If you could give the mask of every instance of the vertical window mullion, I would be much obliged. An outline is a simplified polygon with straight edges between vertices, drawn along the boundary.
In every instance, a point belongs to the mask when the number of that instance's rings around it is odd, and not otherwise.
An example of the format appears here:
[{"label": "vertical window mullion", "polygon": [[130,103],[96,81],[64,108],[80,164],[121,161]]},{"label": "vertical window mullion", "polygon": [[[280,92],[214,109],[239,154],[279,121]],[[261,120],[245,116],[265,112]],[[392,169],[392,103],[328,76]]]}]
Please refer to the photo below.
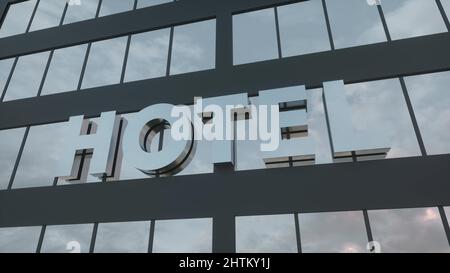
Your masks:
[{"label": "vertical window mullion", "polygon": [[34,18],[38,7],[40,3],[40,0],[37,0],[36,4],[31,15],[30,20],[27,26],[25,33],[28,33],[30,29]]},{"label": "vertical window mullion", "polygon": [[438,206],[439,212],[445,232],[447,239],[447,240],[450,246],[450,228],[447,216],[446,215],[445,211],[443,207],[444,206]]},{"label": "vertical window mullion", "polygon": [[365,208],[363,211],[363,213],[364,221],[366,229],[367,237],[368,238],[368,242],[373,242],[373,235],[370,223],[369,214],[368,216],[368,212]]},{"label": "vertical window mullion", "polygon": [[410,97],[403,77],[399,78],[404,97],[412,123],[418,143],[420,148],[421,154],[423,156],[427,156],[427,152],[426,149],[420,130],[414,111]]},{"label": "vertical window mullion", "polygon": [[385,33],[386,37],[388,42],[392,41],[391,37],[387,23],[382,6],[381,4],[377,4],[377,8],[380,16]]},{"label": "vertical window mullion", "polygon": [[8,12],[10,5],[8,2],[4,1],[3,0],[0,4],[0,28],[1,28],[4,21]]},{"label": "vertical window mullion", "polygon": [[124,80],[126,71],[128,56],[130,47],[131,39],[132,34],[128,35],[127,40],[124,57],[122,69],[120,81],[120,83],[124,83]]},{"label": "vertical window mullion", "polygon": [[42,248],[43,241],[46,229],[46,225],[43,225],[41,231],[39,238],[38,245],[37,243],[36,253],[40,253]]},{"label": "vertical window mullion", "polygon": [[36,96],[38,97],[40,96],[46,79],[51,62],[54,54],[55,49],[51,50],[49,55],[47,63],[45,68],[44,71],[41,82],[39,87],[38,92]]},{"label": "vertical window mullion", "polygon": [[300,226],[298,213],[294,213],[295,228],[296,232],[297,245],[298,253],[302,253],[301,237],[300,230]]},{"label": "vertical window mullion", "polygon": [[446,14],[446,13],[442,4],[440,0],[435,0],[439,10],[441,14],[446,26],[448,31],[450,31],[450,24],[449,19],[450,14]]},{"label": "vertical window mullion", "polygon": [[278,14],[278,7],[274,7],[275,20],[276,30],[277,38],[278,52],[278,56],[281,60],[282,56],[281,41],[281,39],[280,30]]},{"label": "vertical window mullion", "polygon": [[77,88],[77,91],[81,90],[81,88],[82,84],[86,69],[87,63],[89,56],[90,51],[92,44],[92,42],[89,42],[87,47],[85,56],[82,67]]},{"label": "vertical window mullion", "polygon": [[7,79],[5,83],[5,85],[2,91],[4,92],[0,95],[0,102],[2,102],[6,94],[7,90],[12,78],[14,72],[17,64],[18,60],[19,57],[15,57],[12,65],[11,68],[10,72]]},{"label": "vertical window mullion", "polygon": [[322,4],[324,12],[324,14],[326,22],[327,30],[330,44],[331,50],[334,50],[335,48],[331,27],[331,25],[328,13],[326,2],[326,0],[322,0]]},{"label": "vertical window mullion", "polygon": [[169,44],[168,50],[168,54],[166,70],[166,76],[168,76],[170,75],[171,61],[172,53],[174,33],[174,28],[173,25],[170,29]]},{"label": "vertical window mullion", "polygon": [[149,237],[148,244],[148,253],[153,253],[153,244],[154,240],[155,226],[155,220],[151,220],[150,223]]},{"label": "vertical window mullion", "polygon": [[60,26],[62,26],[68,9],[68,2],[66,2],[63,10],[63,13],[60,20],[59,25]]},{"label": "vertical window mullion", "polygon": [[20,161],[23,153],[27,138],[29,133],[30,127],[31,126],[27,126],[24,133],[23,137],[17,157],[11,175],[8,187],[6,188],[9,190],[11,189],[15,178]]},{"label": "vertical window mullion", "polygon": [[[83,63],[77,88],[77,91],[81,90],[81,88],[84,76],[86,70],[87,62],[89,57],[90,49],[91,51],[92,42],[89,42],[87,47],[85,57]],[[95,16],[95,18],[98,18],[102,4],[102,0],[99,0]]]},{"label": "vertical window mullion", "polygon": [[91,240],[89,249],[89,253],[93,253],[94,251],[97,234],[98,228],[98,222],[96,223],[94,223],[94,227],[93,228]]},{"label": "vertical window mullion", "polygon": [[[131,34],[129,34],[127,38],[126,48],[125,51],[123,64],[121,76],[120,81],[120,83],[123,83],[124,81],[126,70],[127,63],[129,51],[131,40]],[[133,10],[136,10],[137,6],[138,0],[134,0]]]}]

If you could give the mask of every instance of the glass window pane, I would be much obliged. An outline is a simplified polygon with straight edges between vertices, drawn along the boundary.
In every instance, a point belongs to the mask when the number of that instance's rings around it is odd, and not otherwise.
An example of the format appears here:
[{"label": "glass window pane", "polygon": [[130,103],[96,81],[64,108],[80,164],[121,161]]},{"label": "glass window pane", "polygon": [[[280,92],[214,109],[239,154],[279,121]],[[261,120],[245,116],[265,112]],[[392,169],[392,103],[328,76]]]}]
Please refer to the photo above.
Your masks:
[{"label": "glass window pane", "polygon": [[423,140],[428,154],[439,154],[450,153],[450,121],[450,72],[436,73],[410,77],[405,78],[405,82],[410,96],[416,118],[418,122]]},{"label": "glass window pane", "polygon": [[36,0],[28,0],[30,1],[25,1],[10,5],[5,18],[1,26],[0,31],[0,38],[18,34],[25,33],[34,8],[36,4]]},{"label": "glass window pane", "polygon": [[87,45],[79,45],[55,50],[50,64],[41,95],[51,94],[76,90],[78,85],[86,51]]},{"label": "glass window pane", "polygon": [[3,93],[5,86],[11,71],[12,65],[14,61],[14,59],[6,59],[4,60],[0,60],[0,98]]},{"label": "glass window pane", "polygon": [[185,25],[175,27],[174,32],[172,54],[170,72],[171,75],[191,72],[216,68],[215,67],[216,25],[215,19],[201,22]]},{"label": "glass window pane", "polygon": [[75,251],[75,253],[88,253],[90,246],[93,229],[93,224],[82,224],[78,225],[61,225],[47,226],[45,232],[41,250],[41,253],[70,253],[71,251]]},{"label": "glass window pane", "polygon": [[173,2],[173,0],[138,0],[137,7],[137,8],[141,8],[146,7],[153,6],[166,3]]},{"label": "glass window pane", "polygon": [[99,0],[81,0],[80,5],[74,4],[69,4],[66,12],[64,20],[64,24],[67,24],[80,21],[91,19],[95,17],[97,10],[99,2]]},{"label": "glass window pane", "polygon": [[63,155],[61,154],[62,148],[65,144],[66,140],[64,136],[65,132],[65,127],[67,123],[63,122],[64,123],[58,123],[36,126],[31,127],[28,135],[13,184],[13,188],[20,188],[46,186],[52,186],[55,178],[58,174],[59,164]]},{"label": "glass window pane", "polygon": [[282,56],[285,57],[329,50],[331,50],[322,3],[320,0],[312,0],[299,3],[278,7],[278,11]]},{"label": "glass window pane", "polygon": [[101,5],[100,12],[99,16],[104,16],[123,12],[128,11],[133,9],[134,4],[134,0],[103,0]]},{"label": "glass window pane", "polygon": [[363,215],[361,211],[353,211],[349,212],[312,213],[299,214],[300,233],[302,246],[302,252],[306,253],[311,252],[315,253],[320,252],[358,253],[366,251],[366,246],[368,242]]},{"label": "glass window pane", "polygon": [[446,207],[444,208],[447,220],[450,220],[450,207]]},{"label": "glass window pane", "polygon": [[450,0],[441,0],[441,2],[444,8],[447,18],[449,18],[450,20]]},{"label": "glass window pane", "polygon": [[[394,158],[420,155],[420,151],[409,113],[405,101],[402,89],[398,79],[390,79],[385,80],[346,85],[345,90],[346,98],[351,107],[351,115],[352,123],[356,133],[374,136],[379,136],[377,138],[386,138],[390,147],[387,158]],[[363,156],[357,160],[367,160],[372,158]]]},{"label": "glass window pane", "polygon": [[342,48],[362,45],[386,41],[386,37],[379,13],[376,5],[369,5],[367,1],[355,0],[348,0],[344,1],[338,0],[328,0],[326,1],[335,48]]},{"label": "glass window pane", "polygon": [[38,242],[41,231],[41,226],[35,226],[33,227],[22,227],[4,228],[0,228],[0,253],[35,253],[37,249]]},{"label": "glass window pane", "polygon": [[185,219],[181,220],[173,220],[155,221],[155,228],[153,248],[153,253],[208,253],[212,252],[212,219]]},{"label": "glass window pane", "polygon": [[450,250],[439,212],[437,208],[421,208],[417,209],[409,209],[387,210],[369,211],[369,215],[372,233],[375,241],[379,242],[381,246],[381,252],[449,252]]},{"label": "glass window pane", "polygon": [[147,253],[148,249],[150,225],[149,220],[144,222],[133,222],[111,223],[99,223],[98,228],[97,235],[95,243],[94,252],[103,253],[113,253],[117,252],[130,253]]},{"label": "glass window pane", "polygon": [[53,27],[58,26],[60,22],[66,3],[66,1],[56,0],[40,0],[34,17],[29,31],[33,31]]},{"label": "glass window pane", "polygon": [[401,39],[438,33],[447,31],[447,30],[442,17],[435,0],[397,0],[395,1],[382,1],[382,5],[386,20],[392,39]]},{"label": "glass window pane", "polygon": [[49,52],[42,52],[44,53],[33,54],[20,57],[19,58],[8,87],[3,101],[7,101],[32,97],[36,96],[38,92],[42,79],[43,74],[49,57]]},{"label": "glass window pane", "polygon": [[5,189],[8,187],[9,182],[18,154],[23,137],[26,128],[18,128],[20,129],[2,130],[0,132],[0,190]]},{"label": "glass window pane", "polygon": [[[313,139],[315,158],[313,161],[309,160],[305,161],[300,159],[292,153],[292,165],[295,166],[317,164],[325,164],[334,162],[331,155],[330,141],[328,135],[328,131],[324,109],[323,98],[323,90],[321,89],[314,89],[306,90],[307,116],[308,135]],[[289,167],[288,158],[274,160],[269,162],[265,162],[260,149],[261,140],[236,140],[236,166],[237,170],[245,170],[267,168],[272,168]],[[239,136],[241,129],[241,124],[244,123],[245,135],[249,136],[250,120],[238,120],[237,131]],[[258,105],[258,97],[250,97],[251,104]],[[290,133],[291,138],[296,137],[297,133]],[[295,86],[286,88],[284,90],[288,90],[299,87]],[[283,92],[284,89],[278,89],[278,92]],[[291,143],[289,147],[296,145]],[[280,161],[284,161],[282,164]]]},{"label": "glass window pane", "polygon": [[106,40],[93,43],[90,51],[88,60],[82,84],[82,88],[89,88],[119,83],[122,71],[125,51],[127,41],[127,37],[120,37],[114,39]]},{"label": "glass window pane", "polygon": [[126,69],[125,81],[132,81],[165,76],[166,75],[170,33],[170,28],[165,29],[133,35],[132,35]]},{"label": "glass window pane", "polygon": [[236,217],[236,252],[241,253],[263,253],[268,252],[279,253],[294,253],[298,252],[295,228],[295,220],[294,215],[287,215],[254,216]]},{"label": "glass window pane", "polygon": [[279,58],[278,57],[278,48],[274,8],[261,10],[237,15],[233,16],[233,55],[234,64],[236,65]]}]

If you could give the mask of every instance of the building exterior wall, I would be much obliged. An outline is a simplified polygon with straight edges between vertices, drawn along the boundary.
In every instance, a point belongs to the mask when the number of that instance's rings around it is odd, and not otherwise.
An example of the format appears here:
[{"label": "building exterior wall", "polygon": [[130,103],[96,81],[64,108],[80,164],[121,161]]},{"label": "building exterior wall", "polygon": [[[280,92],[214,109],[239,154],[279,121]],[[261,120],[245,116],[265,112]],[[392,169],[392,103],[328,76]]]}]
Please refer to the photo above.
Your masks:
[{"label": "building exterior wall", "polygon": [[[449,191],[450,136],[448,132],[450,97],[450,40],[449,31],[450,0],[373,1],[357,0],[346,1],[328,0],[289,1],[283,0],[227,0],[129,1],[99,0],[61,1],[41,0],[15,1],[3,0],[0,4],[1,23],[0,36],[0,252],[58,252],[62,251],[101,252],[365,252],[368,242],[380,244],[382,252],[450,252],[450,229],[447,219],[450,204]],[[235,166],[211,163],[211,143],[198,140],[194,158],[182,172],[168,177],[147,177],[130,166],[121,148],[128,119],[143,108],[160,103],[194,105],[194,97],[210,98],[245,93],[251,103],[261,98],[261,91],[271,90],[283,96],[289,88],[305,90],[308,116],[308,136],[315,139],[314,160],[292,156],[266,163],[253,142],[233,141]],[[62,134],[70,117],[82,115],[91,122],[87,134],[94,134],[101,113],[115,110],[120,121],[118,142],[114,152],[113,173],[100,179],[88,175],[93,153],[86,149],[74,156],[79,168],[78,176],[70,181],[56,178],[56,166],[63,156],[61,149],[68,144]],[[328,84],[339,82],[352,115],[348,117],[357,132],[366,134],[375,140],[386,139],[387,153],[362,153],[360,148],[339,156],[325,93]],[[304,136],[302,131],[288,131],[283,133],[287,140]]]}]

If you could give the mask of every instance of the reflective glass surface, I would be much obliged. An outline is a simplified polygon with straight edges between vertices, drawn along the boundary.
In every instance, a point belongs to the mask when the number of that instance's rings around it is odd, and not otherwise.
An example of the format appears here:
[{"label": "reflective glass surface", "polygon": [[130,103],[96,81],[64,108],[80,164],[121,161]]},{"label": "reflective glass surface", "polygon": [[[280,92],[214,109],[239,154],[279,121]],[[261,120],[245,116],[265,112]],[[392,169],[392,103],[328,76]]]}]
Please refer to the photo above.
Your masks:
[{"label": "reflective glass surface", "polygon": [[88,253],[90,246],[93,228],[93,224],[82,224],[78,225],[63,225],[47,226],[45,232],[41,249],[41,253]]},{"label": "reflective glass surface", "polygon": [[98,8],[99,0],[81,0],[81,1],[80,5],[71,4],[73,5],[69,4],[66,12],[64,20],[64,24],[67,24],[80,21],[91,19],[95,17]]},{"label": "reflective glass surface", "polygon": [[171,75],[198,71],[216,68],[215,67],[216,28],[216,20],[209,20],[201,22],[174,27],[174,33],[170,73]]},{"label": "reflective glass surface", "polygon": [[408,209],[390,210],[368,211],[369,215],[372,232],[374,240],[380,243],[382,252],[450,252],[450,248],[446,236],[439,212],[437,208],[421,208],[417,209]]},{"label": "reflective glass surface", "polygon": [[25,130],[25,128],[18,128],[20,129],[2,130],[0,132],[0,190],[6,189],[8,187],[11,175],[16,161]]},{"label": "reflective glass surface", "polygon": [[132,35],[126,68],[125,81],[132,81],[165,76],[166,75],[170,33],[170,28],[159,30]]},{"label": "reflective glass surface", "polygon": [[13,188],[21,188],[45,186],[52,186],[54,182],[55,178],[58,174],[59,164],[63,156],[61,153],[63,146],[68,142],[64,136],[65,122],[62,123],[58,123],[36,126],[31,126],[24,148],[13,184]]},{"label": "reflective glass surface", "polygon": [[[351,107],[351,120],[356,133],[369,135],[375,138],[386,138],[390,148],[386,158],[393,158],[420,155],[420,151],[413,127],[411,118],[408,111],[399,80],[397,79],[384,80],[345,85],[345,91],[346,99],[349,103]],[[358,158],[360,160],[371,159],[371,156]],[[363,140],[370,140],[367,137]]]},{"label": "reflective glass surface", "polygon": [[14,59],[3,59],[5,60],[0,60],[0,98],[3,93],[7,80],[10,74],[11,69]]},{"label": "reflective glass surface", "polygon": [[254,216],[236,217],[236,252],[245,253],[263,253],[268,252],[295,253],[298,251],[297,246],[294,215],[287,215]]},{"label": "reflective glass surface", "polygon": [[19,58],[8,87],[4,99],[6,101],[14,100],[32,97],[36,96],[38,93],[44,71],[48,61],[49,52],[45,52],[41,53],[33,54],[19,57]]},{"label": "reflective glass surface", "polygon": [[35,253],[37,248],[39,238],[41,231],[41,226],[35,226],[33,227],[22,227],[4,228],[0,228],[0,253]]},{"label": "reflective glass surface", "polygon": [[[313,140],[312,144],[315,151],[315,161],[303,162],[293,154],[292,163],[293,166],[298,166],[306,164],[319,164],[332,163],[333,161],[331,154],[330,141],[328,135],[328,131],[322,96],[322,89],[312,89],[306,91],[307,113],[308,136]],[[244,170],[268,168],[290,167],[289,163],[285,162],[281,163],[276,161],[266,164],[260,149],[261,140],[236,140],[236,150],[237,154],[236,159],[236,166],[237,170]],[[237,120],[238,126],[237,125],[238,134],[240,134],[240,128],[244,128],[245,133],[248,137],[250,120]],[[291,138],[303,137],[304,134],[294,132],[290,133]],[[251,104],[257,105],[259,102],[258,97],[250,97]],[[283,92],[281,88],[277,92]],[[296,144],[288,144],[291,146]]]},{"label": "reflective glass surface", "polygon": [[335,48],[342,48],[362,45],[386,41],[386,37],[378,10],[376,5],[369,5],[367,1],[355,0],[348,0],[344,1],[338,0],[328,0],[326,1]]},{"label": "reflective glass surface", "polygon": [[120,38],[111,39],[92,43],[82,84],[82,88],[89,88],[119,83],[121,76],[127,39],[126,37],[118,37]]},{"label": "reflective glass surface", "polygon": [[155,221],[155,229],[153,245],[153,253],[208,253],[212,252],[212,219],[184,219],[182,220],[167,220]]},{"label": "reflective glass surface", "polygon": [[404,78],[408,90],[415,114],[427,152],[427,154],[439,154],[450,153],[450,121],[450,72],[436,73],[416,76]]},{"label": "reflective glass surface", "polygon": [[55,0],[40,0],[34,17],[29,31],[33,31],[47,28],[54,27],[59,25],[62,17],[65,6],[67,1]]},{"label": "reflective glass surface", "polygon": [[31,17],[34,8],[36,4],[36,0],[28,0],[30,1],[25,1],[10,5],[8,9],[7,13],[3,22],[0,29],[0,38],[14,35],[18,34],[25,33]]},{"label": "reflective glass surface", "polygon": [[104,16],[123,12],[132,10],[134,5],[134,0],[102,0],[99,17],[100,16]]},{"label": "reflective glass surface", "polygon": [[385,16],[392,39],[400,39],[426,35],[438,33],[447,31],[447,30],[442,17],[435,0],[397,0],[393,1],[382,1],[382,5]]},{"label": "reflective glass surface", "polygon": [[233,17],[233,55],[234,64],[236,65],[278,58],[278,50],[276,28],[274,8],[235,15]]},{"label": "reflective glass surface", "polygon": [[279,21],[282,56],[285,57],[323,51],[331,49],[329,41],[322,3],[320,0],[312,0],[294,4],[278,7],[278,15]]},{"label": "reflective glass surface", "polygon": [[153,6],[166,3],[173,2],[173,0],[138,0],[137,7],[137,8],[141,8],[146,7]]},{"label": "reflective glass surface", "polygon": [[149,220],[144,222],[131,222],[109,223],[100,223],[98,226],[97,235],[95,243],[94,252],[100,252],[113,253],[117,252],[124,253],[144,253],[148,252],[148,249],[150,226]]},{"label": "reflective glass surface", "polygon": [[449,18],[450,20],[450,0],[441,0],[441,2],[445,11],[447,18]]},{"label": "reflective glass surface", "polygon": [[300,233],[303,253],[314,252],[327,252],[350,253],[355,253],[366,252],[366,246],[368,241],[364,222],[363,213],[360,211],[353,211],[351,212],[340,212],[318,213],[313,213],[299,214]]},{"label": "reflective glass surface", "polygon": [[87,46],[88,45],[79,45],[55,50],[48,70],[41,95],[51,94],[76,90],[78,86],[79,81]]}]

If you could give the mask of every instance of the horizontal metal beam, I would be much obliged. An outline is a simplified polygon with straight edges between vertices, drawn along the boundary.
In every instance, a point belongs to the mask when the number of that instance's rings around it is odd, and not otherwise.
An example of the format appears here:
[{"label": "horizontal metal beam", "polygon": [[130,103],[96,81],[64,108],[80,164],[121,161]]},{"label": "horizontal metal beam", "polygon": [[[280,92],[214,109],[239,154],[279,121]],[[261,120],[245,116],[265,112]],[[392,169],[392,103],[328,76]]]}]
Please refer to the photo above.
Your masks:
[{"label": "horizontal metal beam", "polygon": [[305,85],[310,88],[322,86],[322,82],[341,79],[349,83],[448,70],[450,69],[450,33],[445,33],[415,38],[318,53],[250,64],[154,79],[88,89],[77,92],[69,92],[40,97],[0,103],[0,129],[4,129],[56,122],[67,120],[71,116],[84,114],[88,117],[98,116],[101,112],[114,110],[120,113],[135,112],[149,105],[157,103],[192,104],[194,96],[212,97],[245,92],[254,95],[260,90],[295,85]]},{"label": "horizontal metal beam", "polygon": [[87,184],[0,191],[0,227],[51,224],[63,224],[120,221],[132,221],[154,219],[172,219],[222,216],[259,215],[300,212],[345,211],[367,209],[386,209],[437,206],[450,206],[450,155],[436,156],[420,157],[363,162],[235,172],[226,172],[210,174]]},{"label": "horizontal metal beam", "polygon": [[214,18],[219,14],[224,12],[233,13],[262,8],[286,3],[299,2],[290,0],[248,0],[244,1],[238,0],[184,0],[112,15],[65,25],[13,36],[2,39],[0,39],[0,59],[31,53],[35,53],[52,49],[74,45],[132,34],[156,29]]}]

